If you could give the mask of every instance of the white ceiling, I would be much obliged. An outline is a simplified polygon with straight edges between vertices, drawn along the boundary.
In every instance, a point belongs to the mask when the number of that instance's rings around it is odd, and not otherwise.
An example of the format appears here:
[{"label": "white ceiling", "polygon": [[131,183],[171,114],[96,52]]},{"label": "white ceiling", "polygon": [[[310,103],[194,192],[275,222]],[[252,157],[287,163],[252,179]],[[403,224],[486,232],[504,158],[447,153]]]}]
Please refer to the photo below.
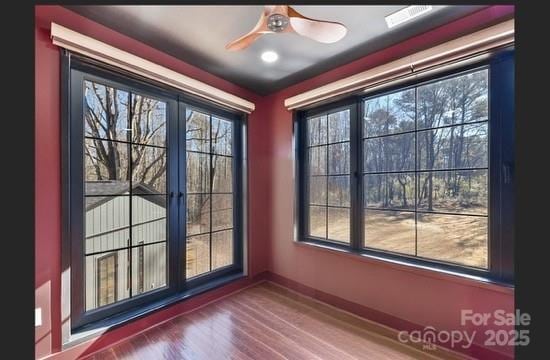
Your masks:
[{"label": "white ceiling", "polygon": [[[348,34],[339,42],[332,44],[323,44],[295,34],[272,34],[264,35],[247,49],[236,52],[225,51],[227,43],[251,30],[258,20],[264,6],[95,6],[66,6],[71,10],[212,73],[263,95],[276,91],[331,69],[478,10],[483,6],[435,6],[433,11],[408,23],[388,29],[385,23],[384,17],[404,7],[379,5],[357,6],[292,6],[305,16],[317,19],[341,22],[348,27]],[[260,55],[264,50],[275,50],[279,55],[279,60],[271,65],[261,61]]]}]

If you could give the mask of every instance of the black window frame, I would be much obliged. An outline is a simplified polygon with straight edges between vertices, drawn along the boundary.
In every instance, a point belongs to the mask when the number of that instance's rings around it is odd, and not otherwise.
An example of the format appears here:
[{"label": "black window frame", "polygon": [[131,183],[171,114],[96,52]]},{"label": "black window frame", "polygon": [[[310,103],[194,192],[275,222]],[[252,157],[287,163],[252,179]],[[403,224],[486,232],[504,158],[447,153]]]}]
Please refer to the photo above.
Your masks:
[{"label": "black window frame", "polygon": [[[246,167],[246,114],[219,105],[171,87],[71,52],[61,49],[62,181],[62,268],[70,270],[69,288],[70,292],[70,335],[106,327],[114,327],[194,295],[244,276],[243,252],[245,217],[244,190],[243,185],[246,181],[243,171]],[[96,81],[102,84],[133,93],[159,99],[167,103],[167,166],[166,175],[167,227],[166,286],[87,311],[85,307],[85,267],[83,247],[84,231],[84,180],[82,175],[84,134],[82,117],[77,115],[83,113],[82,88],[84,80]],[[186,245],[186,120],[185,113],[187,107],[192,107],[232,122],[233,217],[233,264],[195,277],[190,281],[185,281]]]},{"label": "black window frame", "polygon": [[[349,172],[350,180],[350,218],[354,218],[354,213],[358,199],[357,193],[358,189],[353,179],[356,175],[358,171],[357,162],[357,155],[351,149],[357,146],[356,139],[353,135],[356,131],[356,122],[352,121],[357,115],[358,110],[353,98],[349,98],[302,113],[303,119],[314,117],[323,116],[348,110],[350,111],[350,135],[349,140],[345,141],[350,143],[350,166]],[[344,241],[328,239],[328,209],[332,207],[328,202],[324,206],[327,210],[327,220],[325,224],[327,236],[325,239],[308,235],[307,237],[314,241],[327,243],[338,247],[342,246],[347,247]],[[307,229],[309,225],[307,218],[307,211],[303,211],[304,217],[302,220],[303,225],[304,235],[307,234]],[[350,224],[350,244],[351,246],[357,233],[355,227]],[[303,190],[303,204],[307,203],[306,197],[308,193],[306,179],[304,179]],[[300,144],[307,144],[307,131],[302,131],[303,137]],[[327,138],[327,144],[312,146],[327,146],[327,158],[328,160],[328,147],[335,143],[330,143]],[[304,165],[307,161],[305,151],[305,145],[302,156]],[[329,175],[328,162],[327,160],[327,173],[323,176],[341,176],[341,174]],[[327,136],[328,134],[328,125],[327,127]],[[348,174],[342,174],[345,176]]]},{"label": "black window frame", "polygon": [[[322,247],[395,263],[455,274],[472,276],[480,280],[512,285],[514,280],[513,266],[514,260],[513,248],[514,238],[514,181],[513,177],[514,161],[514,47],[508,47],[497,51],[483,59],[462,65],[456,65],[447,70],[437,71],[419,78],[385,86],[370,92],[350,95],[332,102],[328,101],[322,104],[294,112],[293,134],[295,167],[294,172],[296,180],[295,187],[296,194],[295,209],[295,241],[316,245]],[[489,74],[489,89],[488,154],[489,158],[488,245],[488,269],[484,269],[416,256],[412,256],[374,248],[366,248],[363,244],[364,220],[363,197],[363,149],[362,140],[363,124],[362,118],[364,101],[371,98],[393,93],[450,78],[487,67]],[[345,109],[351,109],[350,124],[350,181],[351,203],[350,244],[321,239],[308,235],[308,212],[307,135],[306,122],[308,118]]]}]

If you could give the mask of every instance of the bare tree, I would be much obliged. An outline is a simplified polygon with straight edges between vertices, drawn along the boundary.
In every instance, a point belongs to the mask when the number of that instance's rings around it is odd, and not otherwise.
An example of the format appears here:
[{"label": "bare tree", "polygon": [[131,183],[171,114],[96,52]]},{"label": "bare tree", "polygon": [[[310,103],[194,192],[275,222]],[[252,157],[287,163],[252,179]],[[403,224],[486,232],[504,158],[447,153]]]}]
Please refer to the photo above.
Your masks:
[{"label": "bare tree", "polygon": [[[85,147],[85,153],[92,168],[93,174],[92,178],[96,180],[133,181],[160,190],[165,180],[166,172],[166,148],[163,147],[166,135],[165,105],[157,100],[138,95],[132,95],[131,101],[128,93],[117,89],[93,83],[88,83],[85,101],[85,110],[86,136],[90,138],[93,145]],[[128,110],[130,100],[131,111]]]}]

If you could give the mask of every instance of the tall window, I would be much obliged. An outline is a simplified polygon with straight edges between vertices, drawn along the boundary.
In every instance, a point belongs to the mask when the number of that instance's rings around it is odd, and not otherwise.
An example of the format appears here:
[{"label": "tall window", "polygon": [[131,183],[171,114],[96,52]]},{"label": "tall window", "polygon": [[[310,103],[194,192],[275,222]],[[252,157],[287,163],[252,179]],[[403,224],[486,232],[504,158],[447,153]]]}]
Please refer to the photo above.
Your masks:
[{"label": "tall window", "polygon": [[136,286],[140,281],[139,255],[147,246],[147,252],[154,253],[155,262],[148,266],[148,272],[158,280],[149,291],[166,285],[166,220],[167,216],[166,181],[167,150],[166,133],[166,102],[130,91],[126,91],[94,81],[84,80],[84,127],[85,221],[86,293],[86,309],[90,310],[109,303],[96,303],[92,284],[97,281],[93,267],[96,259],[109,254],[116,254],[122,261],[118,271],[127,273],[120,277],[128,282],[118,296],[118,301],[144,293],[143,287]]},{"label": "tall window", "polygon": [[307,145],[309,188],[308,198],[309,210],[309,235],[323,239],[346,243],[350,243],[350,109],[343,110],[313,117],[307,119],[308,127]]},{"label": "tall window", "polygon": [[[513,126],[513,83],[509,80],[514,58],[503,61],[494,59],[486,64],[430,80],[364,97],[353,97],[341,101],[331,109],[329,105],[303,112],[297,119],[301,135],[298,148],[301,197],[299,232],[301,240],[330,244],[357,252],[468,272],[506,280],[511,278],[511,235],[500,230],[505,218],[510,219],[510,213],[498,209],[510,208],[512,182],[501,174],[510,173],[513,144],[511,133]],[[510,112],[491,110],[492,103],[509,108]]]},{"label": "tall window", "polygon": [[65,216],[70,242],[71,292],[71,317],[73,329],[89,326],[106,317],[139,311],[140,306],[186,291],[199,284],[207,284],[211,280],[242,273],[242,249],[240,235],[241,204],[238,196],[241,192],[240,176],[242,116],[193,99],[177,91],[125,76],[72,56],[69,72],[70,90],[68,95],[69,118],[64,127],[67,139],[65,184],[67,204]]},{"label": "tall window", "polygon": [[186,116],[186,136],[187,146],[186,150],[187,166],[187,231],[186,244],[187,248],[186,275],[188,279],[233,264],[233,205],[234,201],[233,186],[233,124],[228,120],[194,109],[188,109]]}]

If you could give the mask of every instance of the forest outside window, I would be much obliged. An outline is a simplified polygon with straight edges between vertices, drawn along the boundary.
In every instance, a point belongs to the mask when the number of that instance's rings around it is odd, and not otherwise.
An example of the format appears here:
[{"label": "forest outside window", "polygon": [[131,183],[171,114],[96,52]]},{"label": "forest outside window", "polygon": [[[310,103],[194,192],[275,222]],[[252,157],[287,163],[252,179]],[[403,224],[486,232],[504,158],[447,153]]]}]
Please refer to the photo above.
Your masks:
[{"label": "forest outside window", "polygon": [[188,279],[232,264],[233,258],[233,205],[234,201],[233,186],[233,124],[228,120],[205,113],[201,110],[189,108],[186,113],[187,203],[187,235],[186,239],[187,255],[186,264],[187,268],[186,275]]},{"label": "forest outside window", "polygon": [[309,164],[309,191],[308,195],[309,219],[309,235],[322,239],[346,243],[350,243],[350,109],[342,110],[313,117],[308,119],[307,153]]},{"label": "forest outside window", "polygon": [[486,269],[488,265],[488,223],[487,219],[488,189],[488,69],[484,68],[473,72],[401,91],[368,99],[364,104],[363,129],[365,218],[364,245],[368,247],[467,265]]},{"label": "forest outside window", "polygon": [[240,172],[242,116],[187,97],[177,91],[126,76],[78,58],[72,58],[68,68],[70,91],[67,95],[69,114],[64,130],[67,137],[65,184],[67,204],[65,215],[71,272],[71,312],[72,328],[77,329],[126,311],[139,311],[140,307],[176,294],[182,294],[196,286],[227,275],[242,273],[241,206],[238,195],[242,193]]},{"label": "forest outside window", "polygon": [[341,100],[331,110],[331,105],[302,112],[296,119],[300,135],[298,170],[302,203],[299,210],[301,240],[327,244],[361,253],[374,255],[500,279],[511,279],[511,238],[501,230],[503,216],[509,218],[510,214],[500,210],[511,198],[511,184],[501,181],[501,169],[511,165],[503,160],[512,158],[513,141],[510,130],[513,126],[513,112],[496,111],[495,104],[509,104],[514,91],[505,80],[513,73],[513,57],[499,58],[427,80],[377,93],[364,98],[357,97]]}]

